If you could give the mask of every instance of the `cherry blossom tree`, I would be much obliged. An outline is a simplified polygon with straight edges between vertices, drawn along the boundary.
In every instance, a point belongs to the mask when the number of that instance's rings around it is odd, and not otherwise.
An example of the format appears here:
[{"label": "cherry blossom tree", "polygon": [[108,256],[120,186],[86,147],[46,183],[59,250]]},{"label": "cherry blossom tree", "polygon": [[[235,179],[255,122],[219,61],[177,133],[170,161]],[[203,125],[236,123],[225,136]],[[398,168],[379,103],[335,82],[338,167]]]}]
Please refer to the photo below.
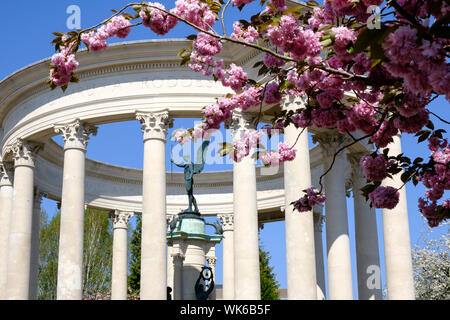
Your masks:
[{"label": "cherry blossom tree", "polygon": [[[436,128],[432,120],[446,124],[450,123],[430,110],[427,105],[441,95],[450,101],[449,30],[450,5],[448,1],[432,0],[323,0],[323,6],[312,0],[289,8],[284,0],[260,0],[262,10],[247,20],[234,21],[232,35],[226,33],[225,12],[232,6],[246,11],[246,5],[256,0],[177,0],[170,10],[159,3],[145,2],[128,4],[105,20],[90,28],[66,33],[56,32],[53,44],[58,52],[52,57],[49,85],[54,89],[59,87],[65,90],[70,82],[78,82],[75,71],[78,66],[76,54],[83,43],[91,52],[107,49],[107,40],[113,37],[126,38],[134,27],[141,25],[160,35],[165,35],[180,22],[193,28],[197,34],[187,37],[193,44],[179,53],[182,64],[229,87],[234,93],[217,99],[217,103],[205,106],[203,122],[194,128],[177,132],[174,138],[181,143],[206,137],[230,118],[233,110],[238,108],[244,111],[266,105],[278,105],[286,95],[302,97],[306,103],[296,111],[282,111],[273,118],[270,129],[282,129],[290,125],[305,129],[309,127],[335,129],[352,140],[334,155],[367,138],[375,147],[373,153],[360,159],[369,183],[361,190],[375,208],[394,208],[398,202],[398,188],[380,186],[383,180],[401,172],[404,184],[410,181],[416,186],[420,181],[427,189],[425,195],[418,200],[418,207],[433,228],[449,217],[450,200],[444,198],[444,192],[450,188],[450,150],[445,130]],[[221,153],[239,161],[253,151],[265,165],[272,166],[295,159],[295,145],[280,144],[279,152],[259,150],[262,131],[247,131],[231,145],[225,145]],[[228,68],[218,56],[227,41],[261,51],[262,59],[253,66],[262,80],[250,79],[248,71],[232,63]],[[428,142],[430,156],[428,160],[418,158],[412,159],[406,155],[389,156],[388,146],[399,133],[416,135],[419,142]],[[305,190],[294,206],[299,211],[309,211],[315,204],[324,202],[322,179],[331,169],[321,177],[318,186]],[[379,8],[379,19],[373,19],[372,8]]]}]

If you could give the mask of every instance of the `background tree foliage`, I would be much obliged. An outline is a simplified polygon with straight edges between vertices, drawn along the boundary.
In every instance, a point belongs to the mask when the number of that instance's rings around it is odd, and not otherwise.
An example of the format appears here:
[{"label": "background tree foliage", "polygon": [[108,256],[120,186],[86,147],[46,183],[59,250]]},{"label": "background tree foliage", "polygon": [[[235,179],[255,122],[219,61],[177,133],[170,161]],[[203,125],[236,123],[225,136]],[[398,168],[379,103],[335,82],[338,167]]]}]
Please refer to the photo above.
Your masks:
[{"label": "background tree foliage", "polygon": [[279,300],[280,298],[279,289],[280,285],[276,280],[276,276],[273,270],[274,268],[270,266],[270,261],[271,257],[267,251],[266,252],[261,244],[260,246],[259,253],[260,271],[261,293],[261,300]]},{"label": "background tree foliage", "polygon": [[419,300],[450,300],[450,251],[449,253],[450,244],[449,231],[438,239],[424,239],[425,244],[424,247],[420,248],[416,245],[412,251],[414,274],[416,297]]},{"label": "background tree foliage", "polygon": [[53,218],[49,219],[48,214],[42,210],[40,223],[41,227],[40,236],[40,257],[38,279],[38,300],[56,300],[57,277],[58,259],[59,231],[60,229],[60,213],[58,212]]},{"label": "background tree foliage", "polygon": [[142,215],[136,215],[136,226],[132,233],[130,243],[130,257],[129,268],[128,285],[130,293],[135,295],[139,295],[140,291],[140,281],[141,259],[141,244],[142,222]]},{"label": "background tree foliage", "polygon": [[[83,296],[88,297],[95,294],[106,294],[110,291],[111,283],[112,251],[112,242],[113,238],[111,221],[107,212],[91,209],[87,209],[85,215],[84,249],[83,266],[84,270],[83,279]],[[58,253],[60,226],[60,212],[50,218],[44,211],[41,215],[40,248],[39,281],[38,300],[56,300],[57,284]]]}]

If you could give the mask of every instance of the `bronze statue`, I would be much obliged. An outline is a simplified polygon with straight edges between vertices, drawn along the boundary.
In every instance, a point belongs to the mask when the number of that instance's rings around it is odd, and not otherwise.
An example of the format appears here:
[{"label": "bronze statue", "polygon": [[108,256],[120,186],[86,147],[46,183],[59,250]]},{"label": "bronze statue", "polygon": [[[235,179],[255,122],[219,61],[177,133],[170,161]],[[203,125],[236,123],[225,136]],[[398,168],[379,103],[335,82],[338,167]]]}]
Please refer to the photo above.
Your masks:
[{"label": "bronze statue", "polygon": [[[198,207],[197,202],[193,194],[194,175],[202,172],[204,168],[206,160],[205,159],[205,152],[211,141],[204,141],[201,147],[198,151],[198,155],[197,159],[201,159],[201,163],[197,164],[190,162],[185,163],[187,164],[177,164],[171,158],[171,162],[177,166],[177,167],[184,168],[184,173],[185,183],[187,194],[189,198],[189,205],[188,209],[184,210],[183,213],[193,213],[200,214]],[[192,210],[192,206],[194,206],[194,211]]]},{"label": "bronze statue", "polygon": [[[197,300],[207,300],[212,292],[214,288],[215,284],[214,285],[213,274],[212,269],[209,267],[203,267],[201,271],[198,279],[195,285],[195,291]],[[208,282],[207,290],[205,290],[205,285],[204,285],[200,283],[202,279],[206,282],[207,280]]]}]

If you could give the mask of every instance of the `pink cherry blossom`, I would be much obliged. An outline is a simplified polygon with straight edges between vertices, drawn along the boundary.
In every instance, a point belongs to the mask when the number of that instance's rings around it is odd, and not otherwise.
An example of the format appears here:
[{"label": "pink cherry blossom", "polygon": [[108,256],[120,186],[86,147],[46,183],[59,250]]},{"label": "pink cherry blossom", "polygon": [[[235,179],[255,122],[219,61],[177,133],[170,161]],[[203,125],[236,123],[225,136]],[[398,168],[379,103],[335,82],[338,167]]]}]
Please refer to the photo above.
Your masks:
[{"label": "pink cherry blossom", "polygon": [[394,188],[389,186],[387,187],[379,187],[369,194],[369,199],[371,200],[372,204],[375,208],[382,208],[391,209],[395,208],[399,201],[399,192]]},{"label": "pink cherry blossom", "polygon": [[222,49],[222,45],[220,41],[219,41],[214,37],[204,33],[199,33],[196,40],[194,42],[193,47],[194,45],[194,50],[200,54],[202,56],[213,56],[218,54]]},{"label": "pink cherry blossom", "polygon": [[[168,33],[172,29],[175,27],[178,21],[175,17],[169,15],[163,11],[166,7],[159,3],[154,3],[148,2],[152,7],[143,8],[140,12],[140,16],[142,20],[144,26],[148,27],[155,33],[160,35],[164,35]],[[162,9],[162,10],[158,10],[157,8]]]},{"label": "pink cherry blossom", "polygon": [[274,82],[271,82],[266,85],[264,98],[264,102],[267,104],[277,104],[281,102],[282,97],[281,93],[279,91],[279,87],[278,83]]},{"label": "pink cherry blossom", "polygon": [[378,155],[377,157],[367,156],[363,156],[360,160],[360,164],[364,170],[367,180],[372,181],[380,181],[384,180],[387,176],[387,170],[389,166],[388,162],[383,155]]}]

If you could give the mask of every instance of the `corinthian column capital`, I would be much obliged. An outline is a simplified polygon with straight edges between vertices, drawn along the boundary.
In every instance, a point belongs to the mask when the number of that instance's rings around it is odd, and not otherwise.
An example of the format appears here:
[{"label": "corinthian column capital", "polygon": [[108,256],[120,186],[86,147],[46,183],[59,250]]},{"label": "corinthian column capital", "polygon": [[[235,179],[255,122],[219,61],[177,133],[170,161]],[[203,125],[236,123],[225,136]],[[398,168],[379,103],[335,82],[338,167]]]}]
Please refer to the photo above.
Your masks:
[{"label": "corinthian column capital", "polygon": [[[313,142],[317,142],[320,144],[323,155],[326,158],[332,158],[336,153],[338,151],[352,140],[348,136],[341,134],[336,131],[325,131],[327,132],[322,132],[313,136]],[[344,154],[344,151],[341,151],[339,155],[341,158]]]},{"label": "corinthian column capital", "polygon": [[14,167],[14,163],[12,162],[0,162],[0,187],[3,186],[11,186],[13,185]]},{"label": "corinthian column capital", "polygon": [[365,175],[363,170],[360,164],[360,159],[364,156],[368,154],[363,152],[359,152],[357,153],[350,153],[347,155],[348,163],[350,164],[351,168],[350,181],[352,184],[357,180],[361,180],[365,179]]},{"label": "corinthian column capital", "polygon": [[225,231],[233,231],[234,229],[234,215],[232,214],[219,214],[218,217],[222,225],[222,229]]},{"label": "corinthian column capital", "polygon": [[70,123],[58,125],[53,126],[56,133],[61,133],[64,140],[64,149],[77,149],[86,150],[90,136],[91,134],[96,136],[98,128],[94,126],[87,124],[82,123],[79,119],[77,119]]},{"label": "corinthian column capital", "polygon": [[124,212],[116,210],[117,211],[115,211],[111,213],[111,217],[113,220],[113,229],[127,229],[128,227],[129,219],[135,214],[132,212]]},{"label": "corinthian column capital", "polygon": [[227,127],[231,128],[232,129],[234,133],[251,130],[255,130],[256,128],[257,117],[255,115],[245,112],[244,112],[240,109],[236,109],[232,112],[232,116],[231,118],[227,123]]},{"label": "corinthian column capital", "polygon": [[144,137],[144,141],[152,139],[157,139],[161,140],[166,141],[167,134],[169,128],[173,127],[173,119],[170,118],[168,109],[156,112],[136,112],[136,117],[138,121],[142,124],[142,130]]},{"label": "corinthian column capital", "polygon": [[17,139],[14,143],[6,148],[7,158],[12,159],[15,167],[22,166],[34,167],[37,153],[41,149],[43,145],[35,142],[25,141],[22,139]]}]

